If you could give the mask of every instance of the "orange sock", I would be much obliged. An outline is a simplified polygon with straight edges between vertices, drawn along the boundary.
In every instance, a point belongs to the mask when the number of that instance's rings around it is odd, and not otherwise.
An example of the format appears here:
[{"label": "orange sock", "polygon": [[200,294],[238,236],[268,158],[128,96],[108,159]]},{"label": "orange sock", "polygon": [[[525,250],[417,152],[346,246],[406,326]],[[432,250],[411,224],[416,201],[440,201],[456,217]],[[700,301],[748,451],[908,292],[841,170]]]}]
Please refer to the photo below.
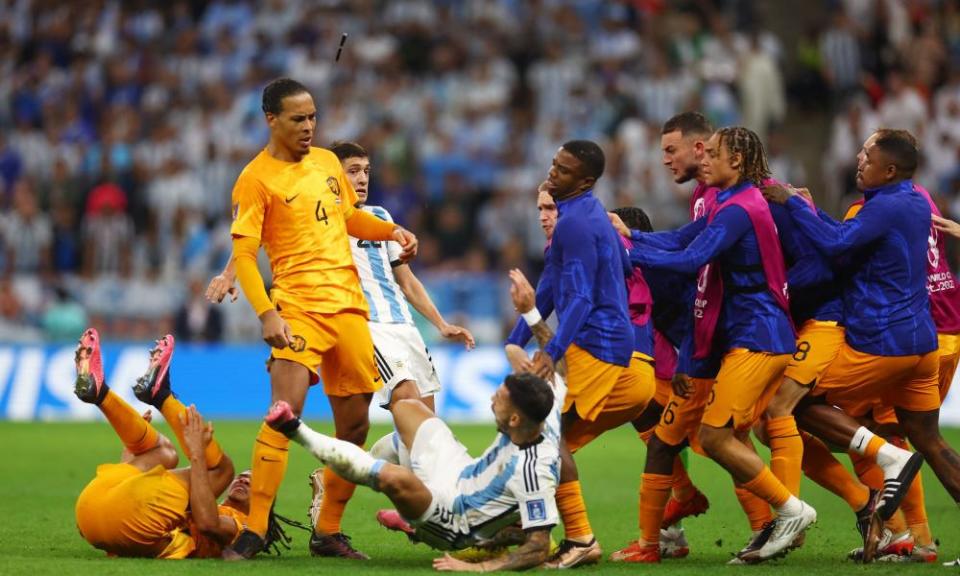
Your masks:
[{"label": "orange sock", "polygon": [[739,485],[735,485],[735,493],[747,517],[753,532],[761,530],[765,524],[773,520],[773,515],[769,505],[765,501],[758,497],[749,490]]},{"label": "orange sock", "polygon": [[158,441],[159,434],[155,428],[149,423],[133,408],[111,390],[108,390],[99,407],[127,449],[135,455],[140,454],[155,447]]},{"label": "orange sock", "polygon": [[778,480],[795,496],[799,496],[803,453],[803,444],[793,416],[786,416],[768,420],[766,426],[771,452],[770,468]]},{"label": "orange sock", "polygon": [[671,492],[672,476],[657,474],[643,473],[641,482],[639,506],[639,518],[641,537],[646,544],[654,544],[659,542],[660,528],[665,508]]},{"label": "orange sock", "polygon": [[674,459],[672,475],[673,489],[673,497],[680,502],[689,502],[695,495],[697,490],[689,476],[682,457],[678,454]]},{"label": "orange sock", "polygon": [[[925,506],[925,498],[922,480],[922,474],[918,473],[901,502],[900,509],[903,513],[905,522],[914,538],[916,545],[927,546],[933,542]],[[909,442],[900,437],[893,437],[889,441],[896,446],[906,450],[910,450]]]},{"label": "orange sock", "polygon": [[894,535],[900,534],[908,530],[907,522],[901,509],[898,508],[890,519],[884,523],[885,528],[889,529]]},{"label": "orange sock", "polygon": [[791,495],[784,485],[774,476],[770,469],[764,466],[759,474],[754,478],[742,486],[762,499],[774,508],[778,508],[785,504],[789,499]]},{"label": "orange sock", "polygon": [[[171,393],[164,401],[161,407],[161,412],[165,419],[176,435],[180,445],[189,458],[189,454],[183,436],[183,425],[180,419],[180,415],[186,412],[186,407],[176,398]],[[222,460],[224,454],[221,447],[215,439],[212,438],[205,451],[205,457],[208,469],[216,467]]]},{"label": "orange sock", "polygon": [[880,449],[887,442],[879,436],[875,435],[870,439],[864,452],[864,456],[870,459],[875,461],[876,456]]},{"label": "orange sock", "polygon": [[270,510],[285,473],[287,465],[289,440],[281,433],[274,430],[265,423],[262,424],[255,442],[252,458],[252,474],[251,478],[247,527],[261,536],[266,534]]},{"label": "orange sock", "polygon": [[801,432],[801,436],[804,446],[802,471],[813,481],[845,500],[854,512],[859,511],[869,502],[869,489],[854,477],[833,455],[825,444],[820,440],[809,434]]},{"label": "orange sock", "polygon": [[319,534],[335,534],[341,532],[341,520],[348,502],[354,493],[356,485],[343,479],[327,467],[323,472],[324,491],[318,519],[314,531]]},{"label": "orange sock", "polygon": [[861,482],[870,488],[877,490],[882,489],[884,479],[882,469],[872,460],[864,456],[861,456],[851,451],[850,456],[854,465],[854,469]]},{"label": "orange sock", "polygon": [[556,492],[556,501],[559,513],[564,524],[566,539],[582,539],[593,534],[587,513],[585,502],[582,496],[580,481],[573,481],[560,484]]}]

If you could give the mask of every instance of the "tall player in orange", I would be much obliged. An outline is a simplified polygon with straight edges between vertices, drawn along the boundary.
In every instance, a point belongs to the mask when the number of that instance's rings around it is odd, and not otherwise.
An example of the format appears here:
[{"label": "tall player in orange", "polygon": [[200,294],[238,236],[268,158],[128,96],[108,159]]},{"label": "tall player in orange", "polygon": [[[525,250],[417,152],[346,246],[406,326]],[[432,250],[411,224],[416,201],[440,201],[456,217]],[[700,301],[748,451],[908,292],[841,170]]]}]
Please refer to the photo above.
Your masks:
[{"label": "tall player in orange", "polygon": [[[332,409],[337,437],[362,446],[369,430],[368,410],[372,395],[382,384],[377,373],[370,333],[367,324],[368,310],[351,254],[348,235],[370,241],[396,240],[403,248],[401,259],[407,260],[416,254],[417,242],[414,234],[354,207],[358,198],[334,153],[311,145],[316,124],[316,108],[307,88],[292,79],[280,78],[264,87],[262,105],[270,131],[269,144],[243,169],[233,189],[233,263],[240,286],[261,321],[263,339],[273,348],[269,364],[272,402],[287,401],[299,417],[309,388],[321,378]],[[271,506],[286,470],[288,438],[263,424],[253,449],[249,523],[232,548],[224,552],[227,559],[253,558],[262,548]],[[314,555],[366,559],[340,530],[340,518],[355,486],[327,470],[324,475],[325,493],[310,547]],[[271,263],[273,283],[269,298],[256,265],[257,252],[262,243]]]}]

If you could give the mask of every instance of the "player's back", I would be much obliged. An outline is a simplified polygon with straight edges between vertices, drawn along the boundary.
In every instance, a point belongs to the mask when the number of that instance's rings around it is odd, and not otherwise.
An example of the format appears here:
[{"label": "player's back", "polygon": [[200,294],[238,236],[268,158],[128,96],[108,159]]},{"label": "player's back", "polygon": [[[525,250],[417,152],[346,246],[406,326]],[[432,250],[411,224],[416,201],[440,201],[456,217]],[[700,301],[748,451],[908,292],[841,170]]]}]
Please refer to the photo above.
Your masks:
[{"label": "player's back", "polygon": [[[414,324],[407,301],[393,274],[393,268],[400,263],[399,257],[401,252],[399,244],[395,242],[368,241],[350,237],[350,246],[362,289],[370,310],[369,322],[392,324]],[[362,209],[388,222],[393,222],[392,218],[387,210],[381,207],[365,205]]]},{"label": "player's back", "polygon": [[264,149],[244,169],[238,179],[233,192],[233,235],[259,238],[270,260],[273,278],[272,299],[303,310],[322,313],[333,313],[350,309],[366,312],[367,306],[359,286],[346,230],[346,219],[352,212],[357,198],[335,155],[321,148],[311,148],[310,153],[298,162],[284,162],[273,157]]}]

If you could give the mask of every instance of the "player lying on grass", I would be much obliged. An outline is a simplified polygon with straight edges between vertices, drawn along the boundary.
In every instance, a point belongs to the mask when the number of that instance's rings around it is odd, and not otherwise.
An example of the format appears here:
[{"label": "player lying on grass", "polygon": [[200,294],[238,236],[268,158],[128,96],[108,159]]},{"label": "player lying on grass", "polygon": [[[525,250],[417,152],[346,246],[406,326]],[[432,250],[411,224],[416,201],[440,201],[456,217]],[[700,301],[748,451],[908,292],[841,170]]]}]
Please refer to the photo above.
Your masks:
[{"label": "player lying on grass", "polygon": [[492,570],[519,570],[541,565],[549,554],[550,530],[557,522],[555,494],[559,470],[559,419],[565,388],[558,377],[553,387],[533,374],[510,374],[492,397],[492,407],[499,434],[480,458],[472,458],[448,427],[418,400],[405,399],[394,403],[393,418],[402,443],[400,451],[401,466],[378,460],[355,445],[318,433],[301,422],[285,402],[276,402],[265,419],[267,424],[302,445],[341,477],[384,493],[402,516],[414,526],[417,539],[439,550],[456,550],[483,543],[519,520],[528,535],[525,543],[505,556],[474,564],[445,555],[433,561],[437,570],[487,571]]},{"label": "player lying on grass", "polygon": [[[90,544],[112,556],[166,558],[219,558],[223,548],[233,542],[246,519],[249,499],[250,472],[246,471],[234,478],[234,464],[213,438],[213,426],[205,422],[194,406],[186,407],[171,393],[169,371],[174,349],[174,338],[168,335],[158,340],[150,355],[150,367],[134,388],[136,397],[160,410],[175,433],[190,462],[190,467],[176,468],[178,456],[173,444],[151,425],[151,411],[141,415],[105,384],[98,332],[91,328],[83,333],[76,352],[77,379],[75,393],[79,399],[99,407],[124,444],[121,462],[98,466],[96,476],[83,490],[76,503],[76,518],[79,532]],[[271,540],[286,540],[274,521],[270,530]],[[219,507],[216,499],[226,488],[227,496]]]}]

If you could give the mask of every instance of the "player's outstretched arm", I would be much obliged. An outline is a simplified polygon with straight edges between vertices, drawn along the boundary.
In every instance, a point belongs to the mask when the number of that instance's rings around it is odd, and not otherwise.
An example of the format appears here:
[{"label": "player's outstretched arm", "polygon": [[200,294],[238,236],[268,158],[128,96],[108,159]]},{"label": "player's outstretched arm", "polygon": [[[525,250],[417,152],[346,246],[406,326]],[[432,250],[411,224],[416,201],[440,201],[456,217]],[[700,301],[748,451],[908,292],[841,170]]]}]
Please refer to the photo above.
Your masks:
[{"label": "player's outstretched arm", "polygon": [[447,323],[432,300],[422,283],[407,264],[401,264],[393,268],[395,278],[408,302],[435,326],[444,338],[461,342],[469,350],[475,348],[475,340],[471,332],[463,327]]},{"label": "player's outstretched arm", "polygon": [[204,450],[211,440],[213,432],[212,425],[206,423],[192,404],[180,417],[182,422],[185,448],[190,455],[190,507],[193,520],[198,529],[206,536],[224,545],[231,543],[237,532],[237,522],[229,516],[220,516],[212,487],[210,482]]},{"label": "player's outstretched arm", "polygon": [[550,544],[549,527],[530,531],[527,541],[512,552],[500,557],[478,563],[470,563],[455,559],[448,554],[433,560],[433,568],[439,571],[451,571],[480,572],[514,570],[524,570],[536,567],[542,564],[548,557]]},{"label": "player's outstretched arm", "polygon": [[515,309],[523,315],[539,345],[540,349],[534,356],[530,371],[547,380],[552,380],[552,372],[556,371],[563,375],[565,374],[565,367],[562,360],[554,363],[550,357],[544,350],[545,346],[554,338],[554,332],[540,315],[535,305],[535,293],[533,287],[519,269],[513,269],[509,273],[511,283],[510,292]]},{"label": "player's outstretched arm", "polygon": [[236,272],[232,253],[223,271],[219,274],[211,279],[205,293],[205,297],[209,302],[216,303],[222,302],[225,296],[229,294],[231,298],[230,302],[235,302],[239,296],[239,291],[235,285]]},{"label": "player's outstretched arm", "polygon": [[932,214],[933,226],[938,230],[956,238],[960,238],[960,224],[954,221]]}]

